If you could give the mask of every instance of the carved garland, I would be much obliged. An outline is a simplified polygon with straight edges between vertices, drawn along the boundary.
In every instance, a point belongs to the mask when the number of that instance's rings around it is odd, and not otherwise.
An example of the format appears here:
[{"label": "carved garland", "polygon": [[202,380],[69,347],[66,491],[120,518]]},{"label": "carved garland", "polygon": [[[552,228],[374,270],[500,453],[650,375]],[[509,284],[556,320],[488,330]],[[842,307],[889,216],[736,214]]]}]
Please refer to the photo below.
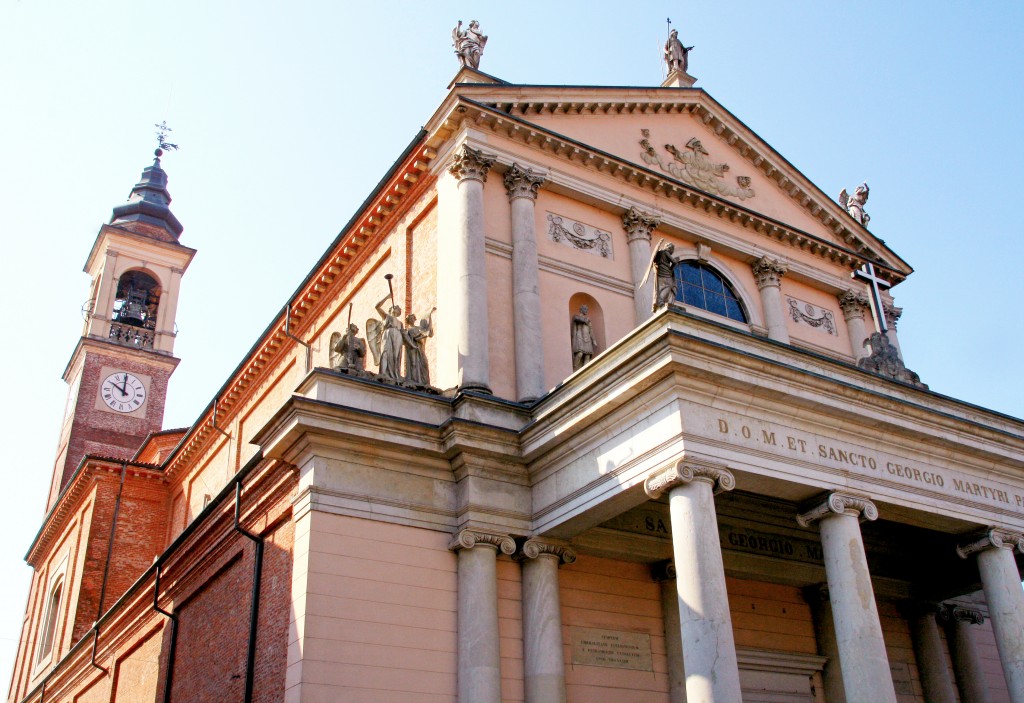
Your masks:
[{"label": "carved garland", "polygon": [[588,231],[588,226],[570,219],[571,231],[563,225],[566,218],[549,212],[547,218],[550,224],[548,234],[554,242],[564,242],[575,248],[597,254],[605,258],[611,257],[611,233],[593,227],[589,228],[592,232]]},{"label": "carved garland", "polygon": [[[818,308],[811,304],[804,301],[799,301],[791,297],[787,297],[789,308],[791,318],[795,321],[805,323],[813,327],[822,329],[833,335],[838,335],[834,322],[834,317],[832,312],[823,308]],[[804,309],[799,309],[802,302]]]}]

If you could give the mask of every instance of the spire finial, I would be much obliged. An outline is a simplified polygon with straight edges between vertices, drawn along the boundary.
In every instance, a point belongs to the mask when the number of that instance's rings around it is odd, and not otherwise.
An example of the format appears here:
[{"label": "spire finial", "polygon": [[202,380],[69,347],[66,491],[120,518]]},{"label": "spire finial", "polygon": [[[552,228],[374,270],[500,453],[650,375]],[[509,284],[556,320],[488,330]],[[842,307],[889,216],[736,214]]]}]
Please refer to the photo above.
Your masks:
[{"label": "spire finial", "polygon": [[171,151],[180,149],[178,144],[168,142],[166,138],[168,133],[173,131],[164,120],[159,124],[154,124],[158,131],[156,132],[158,143],[158,147],[154,153],[157,160],[166,151]]}]

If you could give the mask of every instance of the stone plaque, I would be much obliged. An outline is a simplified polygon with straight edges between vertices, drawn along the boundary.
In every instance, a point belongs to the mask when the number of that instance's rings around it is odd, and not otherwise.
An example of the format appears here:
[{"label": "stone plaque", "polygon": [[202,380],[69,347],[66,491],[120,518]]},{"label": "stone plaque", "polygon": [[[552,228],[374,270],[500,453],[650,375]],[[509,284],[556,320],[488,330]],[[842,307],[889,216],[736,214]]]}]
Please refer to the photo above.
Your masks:
[{"label": "stone plaque", "polygon": [[570,631],[572,651],[572,664],[628,669],[643,671],[653,671],[653,667],[650,635],[645,633],[578,627],[571,627]]}]

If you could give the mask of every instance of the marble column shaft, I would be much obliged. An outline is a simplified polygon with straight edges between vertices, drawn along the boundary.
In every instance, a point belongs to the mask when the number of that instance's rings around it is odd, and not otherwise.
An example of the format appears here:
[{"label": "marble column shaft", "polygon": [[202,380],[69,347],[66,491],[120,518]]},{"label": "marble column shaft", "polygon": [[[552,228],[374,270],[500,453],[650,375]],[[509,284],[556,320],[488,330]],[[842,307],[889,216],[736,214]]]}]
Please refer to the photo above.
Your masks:
[{"label": "marble column shaft", "polygon": [[956,703],[956,692],[946,664],[946,658],[936,618],[936,608],[929,606],[912,606],[913,610],[908,618],[913,647],[925,700],[929,703]]},{"label": "marble column shaft", "polygon": [[524,661],[524,686],[526,703],[565,703],[566,699],[564,662],[558,574],[558,568],[561,563],[573,563],[577,557],[571,549],[529,539],[521,548],[522,569],[523,637]]},{"label": "marble column shaft", "polygon": [[763,310],[769,338],[778,341],[789,344],[790,340],[781,294],[781,279],[787,269],[782,263],[764,256],[752,266],[753,272],[760,292]]},{"label": "marble column shaft", "polygon": [[847,703],[896,703],[896,696],[870,577],[859,524],[859,515],[871,520],[877,519],[877,509],[870,501],[862,497],[832,492],[824,502],[797,517],[798,524],[805,527],[817,521],[820,532],[837,646],[839,651],[844,686]]},{"label": "marble column shaft", "polygon": [[947,610],[949,625],[947,637],[957,685],[959,690],[961,703],[991,703],[985,674],[974,637],[974,626],[982,623],[984,619],[980,612],[955,606]]},{"label": "marble column shaft", "polygon": [[[650,317],[652,313],[656,275],[649,271],[652,256],[651,239],[653,230],[660,224],[660,219],[631,208],[623,216],[623,225],[626,232],[630,256],[630,266],[634,300],[635,316],[635,323],[639,325]],[[647,280],[640,286],[646,276]]]},{"label": "marble column shaft", "polygon": [[865,316],[870,308],[870,304],[866,296],[852,291],[848,291],[838,298],[846,322],[853,358],[858,360],[869,355],[864,343],[868,337]]},{"label": "marble column shaft", "polygon": [[977,563],[1006,683],[1012,703],[1024,703],[1024,591],[1021,586],[1021,577],[1016,565],[1013,553],[1016,548],[1024,551],[1024,535],[993,528],[981,539],[958,549],[962,557],[976,552]]},{"label": "marble column shaft", "polygon": [[675,567],[673,562],[659,564],[655,576],[660,582],[669,684],[669,703],[687,703],[686,692],[686,680],[682,645],[679,606],[679,595]]},{"label": "marble column shaft", "polygon": [[459,197],[455,200],[455,219],[459,228],[452,252],[457,303],[458,307],[451,318],[456,327],[455,334],[458,350],[458,386],[463,389],[475,389],[489,392],[488,293],[487,289],[483,187],[494,158],[468,146],[463,146],[455,155],[449,170],[458,180]]},{"label": "marble column shaft", "polygon": [[681,638],[686,679],[686,697],[692,703],[735,703],[742,699],[737,658],[728,601],[714,499],[715,490],[731,490],[735,485],[735,478],[724,468],[688,462],[684,459],[665,470],[649,476],[645,482],[645,492],[654,499],[668,490],[674,556],[677,572],[677,588]]},{"label": "marble column shaft", "polygon": [[544,359],[541,323],[541,304],[539,292],[539,267],[536,238],[535,205],[538,190],[543,182],[542,178],[514,164],[505,174],[504,183],[510,200],[512,235],[512,264],[513,334],[515,349],[516,387],[518,401],[532,401],[544,394]]},{"label": "marble column shaft", "polygon": [[496,558],[499,551],[511,555],[516,550],[514,541],[506,536],[463,530],[454,537],[448,548],[458,551],[457,580],[457,595],[458,703],[501,703],[501,686],[496,568]]}]

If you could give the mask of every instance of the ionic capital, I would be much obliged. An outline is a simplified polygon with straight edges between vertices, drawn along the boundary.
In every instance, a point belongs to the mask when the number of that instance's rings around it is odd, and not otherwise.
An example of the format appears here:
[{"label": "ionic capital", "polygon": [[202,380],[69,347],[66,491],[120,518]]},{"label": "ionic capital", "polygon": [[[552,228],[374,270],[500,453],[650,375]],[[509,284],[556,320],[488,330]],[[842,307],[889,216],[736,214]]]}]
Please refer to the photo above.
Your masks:
[{"label": "ionic capital", "polygon": [[667,561],[658,562],[651,565],[651,573],[653,579],[660,582],[674,580],[677,578],[677,572],[674,560],[665,560]]},{"label": "ionic capital", "polygon": [[878,510],[871,500],[865,497],[851,494],[833,492],[821,503],[801,514],[797,515],[796,520],[801,527],[809,527],[819,520],[833,514],[838,515],[850,514],[859,516],[861,521],[873,521],[878,518]]},{"label": "ionic capital", "polygon": [[665,492],[677,487],[696,481],[706,482],[712,484],[714,494],[732,490],[736,484],[733,474],[727,468],[707,463],[697,463],[684,458],[672,465],[648,476],[644,482],[644,490],[650,498],[657,499]]},{"label": "ionic capital", "polygon": [[646,214],[638,210],[634,207],[630,207],[628,211],[624,213],[622,219],[624,228],[627,234],[627,241],[631,242],[637,239],[643,239],[650,242],[653,230],[660,225],[660,218],[655,216]]},{"label": "ionic capital", "polygon": [[759,291],[760,290],[770,286],[779,287],[782,276],[784,276],[788,269],[786,265],[776,259],[772,259],[765,255],[753,264],[752,268]]},{"label": "ionic capital", "polygon": [[545,179],[541,176],[534,174],[530,168],[523,169],[518,164],[514,164],[504,175],[504,184],[510,201],[519,198],[525,198],[536,200],[538,191]]},{"label": "ionic capital", "polygon": [[994,526],[981,535],[966,543],[959,545],[956,549],[958,555],[965,559],[973,553],[991,549],[1007,549],[1012,550],[1016,548],[1024,554],[1024,533],[1015,532]]},{"label": "ionic capital", "polygon": [[515,541],[507,535],[468,529],[463,529],[454,535],[448,545],[448,549],[456,552],[462,549],[471,549],[478,545],[482,545],[494,548],[498,551],[507,555],[512,555],[516,550]]},{"label": "ionic capital", "polygon": [[883,312],[886,322],[887,328],[894,330],[897,328],[897,322],[902,315],[903,309],[892,305],[883,303]]},{"label": "ionic capital", "polygon": [[485,154],[480,150],[464,145],[453,157],[452,163],[448,168],[449,172],[461,181],[468,180],[476,180],[482,183],[486,181],[488,172],[495,160],[495,156]]},{"label": "ionic capital", "polygon": [[851,290],[848,290],[838,297],[839,304],[847,321],[853,318],[863,318],[870,305],[869,301],[865,295]]},{"label": "ionic capital", "polygon": [[566,546],[541,540],[536,538],[532,538],[525,541],[519,549],[514,558],[520,561],[528,559],[535,559],[543,555],[550,555],[555,557],[559,560],[559,564],[571,564],[575,562],[577,558],[575,551]]},{"label": "ionic capital", "polygon": [[984,615],[980,611],[956,605],[952,605],[946,604],[939,616],[944,620],[951,623],[963,622],[976,625],[984,624],[985,619]]}]

